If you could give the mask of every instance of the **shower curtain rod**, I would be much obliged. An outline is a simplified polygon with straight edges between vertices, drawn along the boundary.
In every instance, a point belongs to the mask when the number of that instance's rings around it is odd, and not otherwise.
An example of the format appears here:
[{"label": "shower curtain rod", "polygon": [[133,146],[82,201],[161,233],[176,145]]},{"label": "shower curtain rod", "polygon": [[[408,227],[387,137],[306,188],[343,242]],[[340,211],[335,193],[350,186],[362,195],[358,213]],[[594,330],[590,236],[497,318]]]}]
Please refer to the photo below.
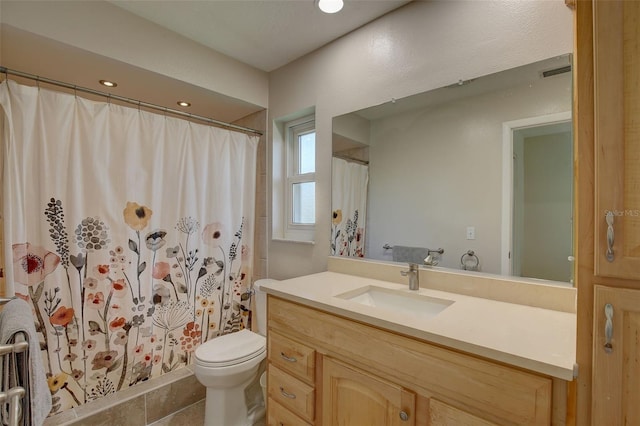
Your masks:
[{"label": "shower curtain rod", "polygon": [[358,159],[340,155],[334,154],[333,153],[333,157],[336,158],[344,160],[348,162],[351,162],[364,165],[369,165],[369,161],[363,160]]},{"label": "shower curtain rod", "polygon": [[255,134],[262,137],[263,132],[246,127],[224,122],[207,117],[189,113],[153,104],[146,102],[104,92],[88,88],[77,86],[72,84],[50,79],[0,66],[0,74],[13,75],[65,88],[79,92],[83,92],[116,100],[141,107],[162,111],[170,114],[197,120],[218,126]]}]

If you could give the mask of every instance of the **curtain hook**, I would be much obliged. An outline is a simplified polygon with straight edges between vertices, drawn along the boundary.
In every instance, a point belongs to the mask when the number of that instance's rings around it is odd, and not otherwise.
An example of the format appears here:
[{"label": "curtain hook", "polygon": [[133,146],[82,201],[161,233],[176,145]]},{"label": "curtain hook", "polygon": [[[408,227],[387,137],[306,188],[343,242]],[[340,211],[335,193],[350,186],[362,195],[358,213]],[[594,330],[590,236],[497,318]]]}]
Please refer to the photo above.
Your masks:
[{"label": "curtain hook", "polygon": [[40,77],[38,76],[36,76],[36,85],[39,92],[41,88],[40,83]]},{"label": "curtain hook", "polygon": [[138,111],[141,112],[141,102],[142,101],[138,100]]}]

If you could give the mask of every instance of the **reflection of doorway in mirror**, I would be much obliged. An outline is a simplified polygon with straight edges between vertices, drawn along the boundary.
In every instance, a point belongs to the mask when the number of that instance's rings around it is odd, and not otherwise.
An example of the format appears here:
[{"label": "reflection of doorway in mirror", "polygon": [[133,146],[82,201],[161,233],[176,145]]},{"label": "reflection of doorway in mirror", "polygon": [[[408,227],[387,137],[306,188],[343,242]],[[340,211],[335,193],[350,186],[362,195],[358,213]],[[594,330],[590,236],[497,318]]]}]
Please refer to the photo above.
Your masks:
[{"label": "reflection of doorway in mirror", "polygon": [[504,192],[505,198],[503,215],[509,215],[510,230],[503,229],[503,272],[510,275],[568,282],[572,282],[573,275],[572,252],[572,140],[570,114],[566,113],[505,123],[505,140],[505,157],[508,150],[511,161],[505,161],[504,186],[509,186],[509,190]]}]

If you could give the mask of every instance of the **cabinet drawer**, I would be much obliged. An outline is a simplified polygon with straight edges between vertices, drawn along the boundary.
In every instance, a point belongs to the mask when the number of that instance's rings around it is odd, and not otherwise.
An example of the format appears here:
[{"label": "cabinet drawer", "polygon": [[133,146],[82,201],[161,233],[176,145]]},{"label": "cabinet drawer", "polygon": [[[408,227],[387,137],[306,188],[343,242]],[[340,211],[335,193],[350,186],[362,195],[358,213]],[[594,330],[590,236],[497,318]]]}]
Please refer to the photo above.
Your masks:
[{"label": "cabinet drawer", "polygon": [[294,341],[274,332],[268,332],[268,358],[273,364],[310,384],[314,383],[315,365],[315,350],[303,344]]},{"label": "cabinet drawer", "polygon": [[313,387],[290,375],[279,369],[271,363],[268,367],[268,380],[267,384],[269,397],[300,416],[306,420],[312,422],[315,416],[315,391]]},{"label": "cabinet drawer", "polygon": [[269,397],[268,404],[267,425],[270,426],[311,426],[311,424],[305,421]]}]

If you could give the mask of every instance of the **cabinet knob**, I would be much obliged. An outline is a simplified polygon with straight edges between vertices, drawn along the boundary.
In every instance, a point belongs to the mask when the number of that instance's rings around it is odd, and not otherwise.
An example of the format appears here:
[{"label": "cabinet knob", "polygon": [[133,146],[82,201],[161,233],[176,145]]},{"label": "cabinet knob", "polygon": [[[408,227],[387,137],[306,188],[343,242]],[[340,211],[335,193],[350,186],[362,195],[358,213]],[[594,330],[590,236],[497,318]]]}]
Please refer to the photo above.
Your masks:
[{"label": "cabinet knob", "polygon": [[401,420],[403,421],[407,421],[409,420],[409,416],[405,411],[401,411],[399,414]]}]

